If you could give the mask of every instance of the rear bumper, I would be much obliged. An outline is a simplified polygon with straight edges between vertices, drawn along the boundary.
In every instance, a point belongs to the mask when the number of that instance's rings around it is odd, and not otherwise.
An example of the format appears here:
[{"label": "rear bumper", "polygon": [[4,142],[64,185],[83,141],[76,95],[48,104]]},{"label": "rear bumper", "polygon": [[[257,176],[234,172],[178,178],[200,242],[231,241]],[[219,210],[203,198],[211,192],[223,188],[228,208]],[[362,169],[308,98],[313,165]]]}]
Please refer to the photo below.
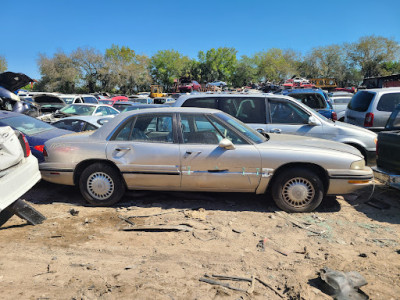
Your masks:
[{"label": "rear bumper", "polygon": [[400,190],[400,175],[398,174],[393,173],[386,170],[382,169],[378,167],[373,167],[372,170],[373,168],[374,175],[377,180],[382,183]]},{"label": "rear bumper", "polygon": [[44,169],[40,168],[41,176],[42,174],[42,179],[46,180],[46,181],[58,184],[69,185],[74,185],[73,174],[73,170],[69,170],[51,169]]},{"label": "rear bumper", "polygon": [[38,162],[36,158],[31,154],[30,156],[24,159],[26,160],[17,165],[6,175],[0,178],[0,189],[1,193],[0,204],[0,211],[6,208],[28,191],[38,182],[41,178],[38,166]]}]

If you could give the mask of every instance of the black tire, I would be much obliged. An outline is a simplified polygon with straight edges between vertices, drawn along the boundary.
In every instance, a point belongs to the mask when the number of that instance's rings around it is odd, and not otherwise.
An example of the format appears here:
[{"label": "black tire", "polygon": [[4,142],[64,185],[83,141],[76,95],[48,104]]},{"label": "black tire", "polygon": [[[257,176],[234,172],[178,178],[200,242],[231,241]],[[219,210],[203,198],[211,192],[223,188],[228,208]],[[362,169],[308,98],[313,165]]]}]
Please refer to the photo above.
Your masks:
[{"label": "black tire", "polygon": [[324,188],[322,180],[313,172],[304,168],[295,168],[291,169],[288,169],[277,175],[273,182],[272,191],[272,197],[278,207],[287,212],[310,212],[319,206],[322,201],[324,194]]},{"label": "black tire", "polygon": [[6,208],[0,212],[0,226],[1,226],[5,223],[14,215],[14,211],[9,207]]},{"label": "black tire", "polygon": [[103,163],[95,163],[88,166],[82,173],[79,179],[79,186],[81,193],[87,202],[96,206],[110,206],[116,203],[121,199],[125,192],[125,185],[122,177],[119,172],[113,167]]}]

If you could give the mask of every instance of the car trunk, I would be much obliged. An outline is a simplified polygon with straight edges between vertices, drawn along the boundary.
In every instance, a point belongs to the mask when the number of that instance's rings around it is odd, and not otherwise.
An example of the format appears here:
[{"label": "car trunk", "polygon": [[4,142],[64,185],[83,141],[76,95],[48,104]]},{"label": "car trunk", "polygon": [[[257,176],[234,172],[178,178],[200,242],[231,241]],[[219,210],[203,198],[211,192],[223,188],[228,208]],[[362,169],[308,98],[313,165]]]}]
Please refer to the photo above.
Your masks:
[{"label": "car trunk", "polygon": [[34,101],[38,104],[40,105],[41,111],[43,113],[51,113],[62,108],[66,105],[64,101],[59,97],[52,95],[39,95],[34,97]]},{"label": "car trunk", "polygon": [[7,169],[19,163],[24,156],[23,150],[22,150],[20,142],[17,136],[12,128],[8,126],[0,127],[0,177],[4,176],[7,172]]},{"label": "car trunk", "polygon": [[355,94],[350,102],[346,111],[346,115],[345,122],[362,127],[364,127],[365,119],[367,113],[371,103],[376,95],[377,94],[373,92],[361,91]]}]

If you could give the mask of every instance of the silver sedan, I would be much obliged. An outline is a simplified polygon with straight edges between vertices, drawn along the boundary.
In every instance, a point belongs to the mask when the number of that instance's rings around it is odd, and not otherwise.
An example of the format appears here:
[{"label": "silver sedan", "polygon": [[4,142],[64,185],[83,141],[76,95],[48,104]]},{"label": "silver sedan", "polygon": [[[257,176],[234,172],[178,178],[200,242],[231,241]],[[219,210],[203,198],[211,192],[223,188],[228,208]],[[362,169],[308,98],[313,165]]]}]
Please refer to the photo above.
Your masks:
[{"label": "silver sedan", "polygon": [[112,205],[120,200],[126,189],[146,190],[202,191],[225,192],[254,192],[258,194],[271,193],[274,200],[281,209],[291,212],[304,212],[314,210],[321,202],[325,195],[347,194],[369,185],[373,177],[371,169],[365,166],[365,162],[360,152],[353,147],[332,141],[289,135],[270,134],[263,136],[233,117],[217,110],[194,108],[156,108],[123,113],[115,117],[96,131],[63,136],[47,141],[45,145],[45,162],[39,165],[43,179],[54,183],[79,186],[83,197],[91,204],[102,206]]}]

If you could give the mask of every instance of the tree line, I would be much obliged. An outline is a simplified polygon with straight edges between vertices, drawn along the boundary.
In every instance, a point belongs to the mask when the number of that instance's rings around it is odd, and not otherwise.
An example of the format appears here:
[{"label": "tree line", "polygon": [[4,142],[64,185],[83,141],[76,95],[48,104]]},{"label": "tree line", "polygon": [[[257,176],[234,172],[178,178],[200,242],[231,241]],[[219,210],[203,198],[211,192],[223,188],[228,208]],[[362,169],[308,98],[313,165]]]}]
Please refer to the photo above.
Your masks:
[{"label": "tree line", "polygon": [[[69,53],[59,50],[51,56],[40,54],[37,62],[41,78],[34,88],[35,90],[66,93],[103,91],[126,94],[149,90],[150,84],[158,84],[163,86],[165,90],[171,90],[175,80],[183,77],[203,83],[219,80],[226,81],[230,86],[240,87],[257,82],[266,82],[281,83],[294,75],[310,78],[335,78],[340,86],[357,86],[363,78],[400,73],[400,44],[392,38],[371,35],[362,37],[357,42],[315,47],[304,55],[292,49],[272,48],[266,51],[257,52],[251,56],[243,55],[238,58],[236,49],[228,47],[213,48],[206,51],[199,51],[196,59],[184,55],[175,50],[160,50],[150,57],[139,54],[129,47],[125,46],[113,45],[103,53],[93,48],[79,48]],[[7,64],[5,58],[0,56],[0,71],[6,68]]]}]

